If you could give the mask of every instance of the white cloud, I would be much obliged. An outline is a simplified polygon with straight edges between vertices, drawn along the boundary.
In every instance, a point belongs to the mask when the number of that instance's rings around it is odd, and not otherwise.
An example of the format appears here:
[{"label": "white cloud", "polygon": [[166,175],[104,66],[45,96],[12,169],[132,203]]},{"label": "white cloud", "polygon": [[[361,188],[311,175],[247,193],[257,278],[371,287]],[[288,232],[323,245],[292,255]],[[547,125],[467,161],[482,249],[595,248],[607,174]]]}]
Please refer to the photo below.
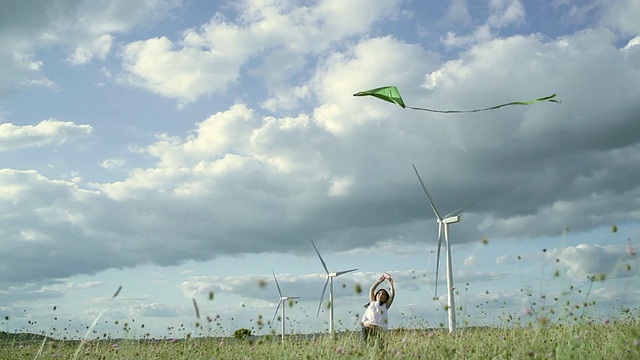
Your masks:
[{"label": "white cloud", "polygon": [[626,35],[636,36],[636,35],[640,34],[640,22],[637,21],[640,15],[640,2],[633,0],[614,0],[607,3],[604,7],[603,23],[616,29]]},{"label": "white cloud", "polygon": [[78,65],[88,63],[95,57],[103,60],[111,49],[113,41],[113,37],[108,34],[104,34],[95,39],[90,39],[94,42],[79,45],[68,59],[72,63]]},{"label": "white cloud", "polygon": [[202,95],[223,90],[233,81],[237,79],[240,63],[235,62],[223,53],[212,51],[203,51],[196,48],[183,48],[176,51],[171,41],[164,37],[128,44],[123,53],[123,66],[130,76],[125,77],[129,84],[141,87],[164,96],[181,99],[184,103],[193,102]]},{"label": "white cloud", "polygon": [[180,0],[151,0],[132,3],[128,1],[117,0],[108,2],[100,1],[89,2],[74,0],[67,0],[52,2],[44,0],[29,0],[16,3],[4,2],[0,4],[0,56],[3,66],[0,70],[0,82],[5,87],[13,90],[22,88],[26,85],[51,86],[55,84],[39,69],[34,69],[31,64],[43,62],[39,57],[39,50],[58,46],[68,51],[68,60],[74,64],[86,64],[95,58],[104,59],[112,48],[113,34],[129,31],[140,23],[141,19],[148,21],[157,21],[165,17],[169,11],[180,4]]},{"label": "white cloud", "polygon": [[129,314],[131,318],[150,317],[172,318],[178,316],[178,310],[172,307],[170,307],[162,303],[148,303],[144,304],[129,305]]},{"label": "white cloud", "polygon": [[[319,68],[311,82],[311,88],[320,101],[320,105],[314,110],[314,118],[322,127],[333,134],[338,135],[348,131],[352,128],[358,128],[365,122],[376,122],[386,118],[397,110],[392,107],[380,102],[372,102],[365,98],[354,101],[353,94],[361,90],[372,88],[385,84],[395,84],[400,83],[417,85],[415,74],[430,68],[435,68],[437,61],[435,56],[417,46],[405,43],[390,37],[367,39],[360,42],[346,53],[336,53],[329,56]],[[379,57],[380,52],[387,55],[383,57]]]},{"label": "white cloud", "polygon": [[525,18],[525,12],[523,4],[520,0],[490,0],[489,5],[491,13],[487,21],[488,25],[494,28],[499,28],[524,22]]},{"label": "white cloud", "polygon": [[625,46],[623,49],[626,50],[630,50],[634,47],[640,45],[640,35],[639,35],[629,40],[629,41]]},{"label": "white cloud", "polygon": [[6,151],[32,147],[60,146],[67,141],[76,138],[81,138],[90,136],[94,129],[89,125],[77,125],[72,122],[68,122],[51,119],[41,121],[36,125],[28,125],[20,126],[9,123],[0,124],[0,151]]},{"label": "white cloud", "polygon": [[471,34],[467,35],[460,35],[454,32],[448,32],[441,38],[441,42],[446,46],[450,48],[457,47],[467,47],[488,42],[495,38],[500,29],[510,26],[516,26],[522,24],[525,20],[525,12],[524,7],[520,0],[491,0],[488,5],[490,15],[489,15],[484,24],[477,26]]},{"label": "white cloud", "polygon": [[476,260],[475,256],[471,255],[464,259],[464,262],[463,262],[465,266],[472,266],[476,264]]},{"label": "white cloud", "polygon": [[567,275],[574,279],[583,280],[590,276],[596,276],[597,279],[600,274],[605,275],[605,279],[623,278],[638,275],[637,263],[634,257],[627,252],[625,247],[610,245],[604,246],[580,244],[581,245],[567,247],[551,255],[560,259],[559,264],[567,269]]},{"label": "white cloud", "polygon": [[101,167],[107,169],[111,170],[121,168],[126,162],[127,161],[123,158],[120,158],[116,159],[108,159],[104,160],[101,164]]},{"label": "white cloud", "polygon": [[[5,194],[12,194],[17,175],[31,180],[21,184],[19,194],[38,193],[56,194],[45,207],[23,206],[24,219],[42,219],[30,227],[10,227],[16,237],[25,229],[44,233],[72,231],[67,243],[57,240],[52,246],[75,248],[78,239],[89,235],[101,242],[101,257],[107,256],[109,263],[131,266],[147,261],[172,265],[186,258],[207,258],[213,256],[271,249],[290,251],[289,238],[304,238],[311,227],[318,237],[328,236],[347,248],[395,238],[393,232],[418,234],[426,222],[424,200],[419,197],[410,164],[415,161],[443,209],[455,209],[479,198],[482,207],[473,207],[460,231],[476,235],[477,229],[493,237],[559,234],[565,225],[577,229],[637,217],[632,199],[638,190],[629,174],[637,149],[631,137],[623,142],[628,148],[612,148],[612,137],[626,138],[635,125],[627,118],[624,99],[598,89],[615,86],[634,92],[634,75],[619,49],[611,47],[610,33],[593,30],[547,43],[535,36],[494,40],[463,52],[459,60],[440,64],[432,53],[389,37],[364,40],[343,52],[327,57],[308,85],[320,101],[316,112],[292,117],[265,117],[241,103],[203,120],[187,137],[163,135],[140,151],[151,159],[151,166],[133,169],[125,179],[111,183],[90,183],[102,192],[86,192],[76,184],[51,181],[35,173],[6,172]],[[562,104],[544,104],[477,115],[470,121],[444,121],[445,117],[402,110],[371,98],[352,98],[353,92],[378,85],[374,80],[398,84],[409,104],[449,108],[467,108],[542,95],[558,90]],[[621,65],[610,68],[595,90],[581,74],[593,72],[603,60]],[[429,89],[419,90],[425,74],[440,74]],[[607,98],[605,110],[582,99]],[[439,164],[437,173],[447,173],[447,177],[438,176],[427,164]],[[450,146],[451,141],[465,146],[467,153]],[[209,247],[212,234],[216,237],[216,249]],[[100,263],[87,267],[99,270],[108,265]],[[610,120],[604,125],[597,120],[606,114]],[[491,92],[485,91],[487,83],[495,84]],[[616,191],[607,190],[607,184],[615,184]],[[477,239],[477,235],[464,236],[460,239]],[[379,60],[380,51],[390,55]],[[89,259],[98,250],[89,249]],[[447,185],[454,178],[456,188]]]},{"label": "white cloud", "polygon": [[[332,0],[321,2],[316,7],[298,6],[276,2],[242,2],[237,5],[238,17],[229,21],[219,13],[198,30],[192,29],[185,31],[180,42],[175,43],[164,37],[135,42],[127,45],[123,53],[124,79],[131,84],[164,96],[177,99],[183,104],[193,102],[203,96],[222,91],[240,79],[240,69],[254,56],[261,55],[265,62],[261,70],[267,79],[279,79],[292,76],[291,72],[296,73],[305,62],[300,56],[323,53],[334,42],[365,32],[374,22],[382,18],[392,16],[398,1],[355,1],[345,2]],[[284,90],[282,81],[276,81],[273,92],[274,97],[263,102],[264,106],[271,109],[289,108],[295,104],[295,92]],[[286,59],[286,65],[282,67],[282,62],[272,59]],[[342,21],[346,16],[350,21]],[[305,96],[304,92],[296,96]]]},{"label": "white cloud", "polygon": [[445,19],[446,22],[449,23],[460,24],[464,26],[467,26],[471,24],[472,20],[471,16],[469,12],[468,5],[466,0],[452,0],[449,5]]}]

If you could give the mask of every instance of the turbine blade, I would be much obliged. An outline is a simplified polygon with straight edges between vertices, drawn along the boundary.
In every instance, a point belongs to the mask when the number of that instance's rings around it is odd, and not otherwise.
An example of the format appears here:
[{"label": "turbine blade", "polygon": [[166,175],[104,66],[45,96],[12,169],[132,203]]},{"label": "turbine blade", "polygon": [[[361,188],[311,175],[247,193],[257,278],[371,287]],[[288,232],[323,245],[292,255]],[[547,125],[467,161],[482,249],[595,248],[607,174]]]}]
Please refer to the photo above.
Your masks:
[{"label": "turbine blade", "polygon": [[422,187],[426,195],[435,214],[437,219],[439,220],[443,219],[436,208],[434,203],[423,182],[415,166],[416,165],[412,165]]},{"label": "turbine blade", "polygon": [[354,268],[356,269],[352,269],[338,272],[337,271],[335,277],[339,276],[346,273],[352,272],[358,270],[358,268]]},{"label": "turbine blade", "polygon": [[274,279],[277,287],[278,292],[280,296],[281,298],[282,296],[282,294],[281,289],[277,280],[277,276],[276,278],[275,272],[273,272]]},{"label": "turbine blade", "polygon": [[320,301],[317,313],[317,318],[319,315],[319,314],[322,304],[327,287],[327,286],[329,282],[329,278],[328,276],[325,282],[324,286],[320,300]]},{"label": "turbine blade", "polygon": [[441,253],[442,238],[441,234],[442,230],[442,224],[440,221],[438,224],[438,242],[437,251],[436,268],[435,289],[435,297],[437,297],[438,286],[439,270],[440,253]]},{"label": "turbine blade", "polygon": [[294,296],[292,297],[286,297],[287,300],[294,299],[299,299],[302,297],[298,296]]},{"label": "turbine blade", "polygon": [[311,240],[312,244],[321,262],[326,273],[328,274],[329,272],[325,262],[321,256],[315,244],[311,238]]},{"label": "turbine blade", "polygon": [[475,202],[472,202],[472,203],[463,208],[460,208],[453,211],[446,215],[445,218],[452,216],[458,215],[466,210],[475,204]]},{"label": "turbine blade", "polygon": [[274,314],[270,327],[272,327],[275,321],[275,319],[278,313],[281,304],[282,305],[284,306],[283,301],[281,298],[280,300],[274,313]]}]

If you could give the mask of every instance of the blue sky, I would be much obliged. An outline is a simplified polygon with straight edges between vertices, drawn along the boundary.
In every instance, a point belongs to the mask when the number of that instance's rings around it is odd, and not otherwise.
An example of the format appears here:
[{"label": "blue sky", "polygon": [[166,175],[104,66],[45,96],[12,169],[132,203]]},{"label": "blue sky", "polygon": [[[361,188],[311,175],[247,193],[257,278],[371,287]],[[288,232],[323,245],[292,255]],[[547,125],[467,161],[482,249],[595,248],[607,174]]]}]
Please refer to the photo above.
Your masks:
[{"label": "blue sky", "polygon": [[[212,2],[180,0],[111,1],[35,0],[0,3],[0,311],[3,330],[41,332],[76,337],[104,310],[95,332],[123,336],[183,336],[189,333],[229,334],[241,326],[265,334],[279,298],[271,274],[274,270],[286,295],[303,297],[288,310],[288,328],[295,332],[327,331],[328,311],[316,315],[325,275],[309,239],[314,240],[331,270],[360,269],[335,279],[337,329],[356,329],[369,285],[385,270],[395,277],[398,295],[390,316],[391,327],[437,327],[446,322],[444,267],[440,272],[438,299],[434,299],[437,225],[411,165],[415,165],[442,213],[474,203],[450,229],[459,324],[504,324],[509,315],[526,323],[541,315],[558,318],[563,303],[597,302],[583,311],[597,319],[618,318],[625,307],[638,312],[639,175],[640,53],[640,3],[631,0],[539,1],[256,1]],[[398,86],[407,105],[440,109],[472,109],[557,93],[560,104],[546,103],[461,115],[416,112],[374,99],[351,96],[358,91],[390,84]],[[197,328],[192,299],[198,302],[204,330]],[[586,277],[604,273],[607,280],[591,283]],[[122,290],[116,299],[109,299],[120,285]]]}]

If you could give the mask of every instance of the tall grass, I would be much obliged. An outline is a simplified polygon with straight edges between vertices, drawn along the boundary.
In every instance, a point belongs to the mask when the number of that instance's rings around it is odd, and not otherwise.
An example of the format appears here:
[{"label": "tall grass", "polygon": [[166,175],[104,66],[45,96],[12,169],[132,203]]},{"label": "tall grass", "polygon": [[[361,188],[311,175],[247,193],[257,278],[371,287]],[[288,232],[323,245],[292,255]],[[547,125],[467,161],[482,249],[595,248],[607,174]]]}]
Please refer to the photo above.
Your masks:
[{"label": "tall grass", "polygon": [[[111,297],[90,325],[78,324],[85,334],[71,333],[71,324],[58,319],[57,308],[53,307],[49,329],[37,335],[28,334],[30,329],[10,333],[9,316],[0,317],[0,328],[6,328],[6,332],[0,332],[0,359],[46,359],[50,358],[125,359],[249,359],[262,358],[295,359],[335,358],[354,359],[636,359],[640,359],[640,310],[634,301],[617,301],[604,318],[596,312],[597,293],[594,289],[595,284],[614,278],[616,274],[594,274],[575,286],[562,277],[556,267],[559,259],[551,264],[544,255],[540,262],[541,271],[539,281],[533,287],[527,282],[521,269],[522,287],[520,291],[525,309],[513,312],[506,311],[512,306],[498,306],[504,310],[497,316],[490,316],[488,308],[497,305],[489,302],[475,304],[475,312],[468,311],[466,301],[457,301],[458,331],[449,335],[443,322],[434,326],[421,317],[405,318],[405,311],[411,314],[411,308],[400,311],[400,328],[384,333],[381,339],[362,342],[357,332],[343,331],[358,325],[360,314],[349,312],[351,319],[337,319],[339,332],[334,336],[297,334],[287,335],[282,342],[274,329],[268,335],[243,339],[224,337],[226,330],[220,315],[210,316],[200,310],[196,298],[192,299],[195,316],[194,323],[166,328],[164,339],[151,339],[149,328],[133,319],[122,324],[118,321],[98,323],[120,292],[122,287]],[[639,271],[635,244],[629,243],[626,252],[630,257],[629,261],[621,262],[615,271]],[[249,320],[250,333],[262,331],[269,324],[259,315]],[[469,283],[455,291],[455,296],[467,298],[470,287]],[[105,324],[121,326],[123,332],[100,332]],[[632,273],[628,281],[635,283],[636,274]],[[214,301],[213,291],[208,293],[208,301]],[[441,302],[438,311],[446,311],[445,305]],[[132,326],[143,330],[144,334],[136,333]],[[485,245],[489,242],[483,237],[480,244]],[[305,319],[290,319],[295,324]],[[33,327],[36,322],[28,322]]]},{"label": "tall grass", "polygon": [[[547,326],[538,324],[533,326],[505,328],[464,328],[454,334],[436,330],[395,330],[387,332],[378,340],[361,341],[358,333],[351,332],[339,333],[334,336],[322,335],[308,337],[288,336],[283,343],[277,336],[269,336],[239,340],[228,338],[189,338],[182,340],[115,340],[87,341],[83,344],[81,358],[102,359],[268,359],[325,359],[329,358],[350,359],[634,359],[640,358],[640,323],[636,320],[613,323],[595,323],[583,322],[568,326],[551,325]],[[38,350],[39,344],[25,341],[4,342],[0,350],[0,359],[33,359]],[[47,342],[41,357],[68,359],[72,357],[79,341],[58,341],[52,340]]]}]

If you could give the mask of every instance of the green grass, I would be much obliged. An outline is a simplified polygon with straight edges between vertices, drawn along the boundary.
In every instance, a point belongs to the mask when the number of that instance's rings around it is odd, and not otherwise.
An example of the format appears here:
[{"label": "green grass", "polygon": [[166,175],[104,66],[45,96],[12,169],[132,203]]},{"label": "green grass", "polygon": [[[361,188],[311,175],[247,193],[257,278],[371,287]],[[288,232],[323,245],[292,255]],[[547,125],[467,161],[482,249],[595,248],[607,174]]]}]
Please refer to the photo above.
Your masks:
[{"label": "green grass", "polygon": [[[333,338],[327,335],[303,339],[291,337],[282,342],[279,337],[268,336],[239,341],[232,338],[191,338],[184,340],[115,340],[88,341],[81,347],[78,358],[83,359],[295,359],[337,358],[342,359],[640,359],[640,320],[630,320],[613,323],[590,324],[586,322],[565,326],[551,325],[547,326],[533,325],[526,327],[496,328],[460,328],[456,334],[449,334],[445,331],[407,330],[395,330],[385,333],[379,341],[361,342],[357,332],[339,333]],[[47,340],[41,354],[37,355],[42,343],[41,339],[29,339],[14,337],[5,337],[0,348],[0,359],[72,359],[80,342]]]},{"label": "green grass", "polygon": [[[29,326],[10,331],[10,317],[6,314],[0,321],[0,341],[0,359],[199,359],[513,359],[640,359],[640,308],[625,301],[615,303],[605,317],[596,307],[597,297],[593,292],[595,283],[607,281],[607,274],[594,274],[575,286],[562,277],[558,269],[554,268],[548,276],[541,275],[539,294],[524,279],[521,289],[524,307],[517,313],[504,311],[498,316],[490,315],[484,307],[508,306],[496,299],[477,304],[473,313],[459,304],[456,308],[458,328],[455,334],[448,334],[445,323],[434,325],[421,318],[401,316],[400,328],[384,333],[379,341],[362,342],[358,332],[340,332],[334,336],[293,334],[281,341],[276,330],[265,336],[251,336],[244,340],[220,336],[225,333],[219,316],[201,318],[197,301],[193,299],[196,322],[168,328],[164,339],[152,339],[148,328],[141,324],[132,319],[128,321],[99,321],[106,308],[96,317],[91,325],[70,323],[58,318],[56,305],[52,308],[51,323],[48,330],[42,330],[35,336],[36,322],[29,321]],[[262,315],[258,315],[250,324],[242,324],[252,329],[239,328],[250,334],[254,331],[263,332],[269,323],[264,321]],[[339,327],[358,327],[359,316],[355,315],[348,324],[338,320]],[[635,266],[630,260],[624,263],[623,272],[639,268],[635,258]],[[561,281],[554,292],[543,286],[543,280],[547,286],[549,282]],[[468,293],[469,283],[455,292],[456,297]],[[630,247],[626,252],[635,257],[635,247]],[[110,299],[115,299],[121,291],[121,286]],[[214,301],[214,294],[210,291],[208,301]],[[542,261],[541,270],[549,266]],[[107,323],[111,331],[103,329]],[[492,325],[479,327],[473,324]],[[114,331],[114,325],[122,329]]]}]

